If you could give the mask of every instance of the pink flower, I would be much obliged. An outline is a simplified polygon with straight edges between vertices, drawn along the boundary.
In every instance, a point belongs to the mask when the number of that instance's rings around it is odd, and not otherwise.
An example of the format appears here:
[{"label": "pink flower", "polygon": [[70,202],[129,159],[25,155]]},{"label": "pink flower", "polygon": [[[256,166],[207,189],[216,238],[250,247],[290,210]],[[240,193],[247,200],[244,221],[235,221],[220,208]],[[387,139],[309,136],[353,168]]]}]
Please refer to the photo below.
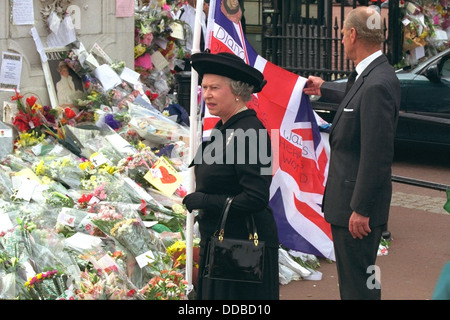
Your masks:
[{"label": "pink flower", "polygon": [[434,25],[439,25],[439,21],[440,19],[438,15],[437,15],[433,17],[433,21]]},{"label": "pink flower", "polygon": [[187,190],[185,186],[181,185],[176,189],[176,194],[180,197],[185,197],[187,194]]},{"label": "pink flower", "polygon": [[145,53],[145,54],[135,59],[135,68],[140,67],[144,69],[152,69],[152,64],[151,57],[149,53]]},{"label": "pink flower", "polygon": [[140,38],[140,43],[141,43],[146,46],[150,46],[153,40],[153,34],[151,33],[146,34],[141,40]]}]

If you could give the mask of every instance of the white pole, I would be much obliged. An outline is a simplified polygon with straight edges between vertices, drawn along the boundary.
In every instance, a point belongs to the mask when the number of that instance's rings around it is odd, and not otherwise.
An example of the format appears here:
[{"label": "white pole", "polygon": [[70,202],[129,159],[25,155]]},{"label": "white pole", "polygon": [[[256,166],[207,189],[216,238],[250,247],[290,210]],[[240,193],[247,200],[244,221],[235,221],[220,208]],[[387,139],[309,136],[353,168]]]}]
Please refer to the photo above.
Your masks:
[{"label": "white pole", "polygon": [[[189,159],[192,161],[198,146],[197,135],[198,96],[198,74],[192,67],[191,72],[191,82],[190,105],[190,138]],[[188,282],[188,293],[193,289],[192,280],[193,256],[193,235],[194,213],[188,212],[186,219],[186,278]],[[196,11],[193,38],[192,54],[200,52],[200,33],[202,32],[201,27],[201,20],[203,8],[203,0],[197,0],[196,5]],[[195,181],[193,168],[189,168],[190,183],[187,187],[189,194],[195,190]]]}]

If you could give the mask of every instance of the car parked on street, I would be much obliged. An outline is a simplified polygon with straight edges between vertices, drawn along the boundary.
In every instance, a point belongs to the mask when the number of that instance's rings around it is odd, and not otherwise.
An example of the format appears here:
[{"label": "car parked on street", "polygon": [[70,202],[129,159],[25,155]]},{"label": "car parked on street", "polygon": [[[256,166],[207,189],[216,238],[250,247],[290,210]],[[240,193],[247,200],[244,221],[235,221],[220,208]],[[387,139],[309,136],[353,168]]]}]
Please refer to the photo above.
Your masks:
[{"label": "car parked on street", "polygon": [[[447,49],[435,55],[430,57],[413,68],[405,68],[397,70],[396,74],[400,82],[401,88],[401,102],[399,120],[396,135],[396,140],[450,146],[450,48]],[[311,98],[312,107],[321,118],[332,124],[333,119],[337,108],[336,104],[328,102],[322,98],[313,95]],[[347,81],[346,77],[335,81]]]}]

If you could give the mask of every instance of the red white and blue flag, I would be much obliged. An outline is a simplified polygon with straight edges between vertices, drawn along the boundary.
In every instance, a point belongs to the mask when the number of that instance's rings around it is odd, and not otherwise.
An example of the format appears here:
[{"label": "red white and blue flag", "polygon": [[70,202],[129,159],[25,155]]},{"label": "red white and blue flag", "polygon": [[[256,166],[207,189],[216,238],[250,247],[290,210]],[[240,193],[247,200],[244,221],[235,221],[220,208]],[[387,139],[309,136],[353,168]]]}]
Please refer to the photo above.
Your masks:
[{"label": "red white and blue flag", "polygon": [[[241,24],[232,22],[221,11],[221,0],[209,2],[211,7],[208,21],[209,37],[206,43],[212,53],[229,52],[236,54],[249,64],[262,72],[267,83],[261,92],[254,95],[254,99],[247,106],[255,110],[259,118],[271,134],[274,160],[270,205],[274,212],[279,234],[279,243],[290,249],[334,260],[334,251],[330,225],[324,220],[321,205],[328,167],[328,155],[309,98],[302,91],[306,83],[306,79],[275,65],[257,54],[244,35]],[[203,136],[207,135],[218,120],[217,117],[209,115],[206,107],[203,122]]]}]

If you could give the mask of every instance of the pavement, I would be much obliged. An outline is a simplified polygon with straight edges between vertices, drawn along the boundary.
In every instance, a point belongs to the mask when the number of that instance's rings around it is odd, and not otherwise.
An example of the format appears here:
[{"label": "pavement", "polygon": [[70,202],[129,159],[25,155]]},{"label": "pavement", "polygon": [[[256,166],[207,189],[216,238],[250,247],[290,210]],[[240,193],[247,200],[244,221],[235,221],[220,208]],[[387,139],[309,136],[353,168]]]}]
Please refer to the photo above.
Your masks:
[{"label": "pavement", "polygon": [[[442,208],[447,200],[445,191],[433,190],[412,186],[406,186],[401,183],[393,183],[393,194],[388,229],[391,233],[391,244],[386,255],[378,256],[376,264],[380,267],[382,292],[382,300],[430,300],[442,269],[446,262],[450,260],[450,214]],[[318,280],[296,280],[280,286],[280,300],[340,300],[336,267],[335,263],[325,259],[319,258],[320,266],[317,270],[322,274],[322,278]]]}]

